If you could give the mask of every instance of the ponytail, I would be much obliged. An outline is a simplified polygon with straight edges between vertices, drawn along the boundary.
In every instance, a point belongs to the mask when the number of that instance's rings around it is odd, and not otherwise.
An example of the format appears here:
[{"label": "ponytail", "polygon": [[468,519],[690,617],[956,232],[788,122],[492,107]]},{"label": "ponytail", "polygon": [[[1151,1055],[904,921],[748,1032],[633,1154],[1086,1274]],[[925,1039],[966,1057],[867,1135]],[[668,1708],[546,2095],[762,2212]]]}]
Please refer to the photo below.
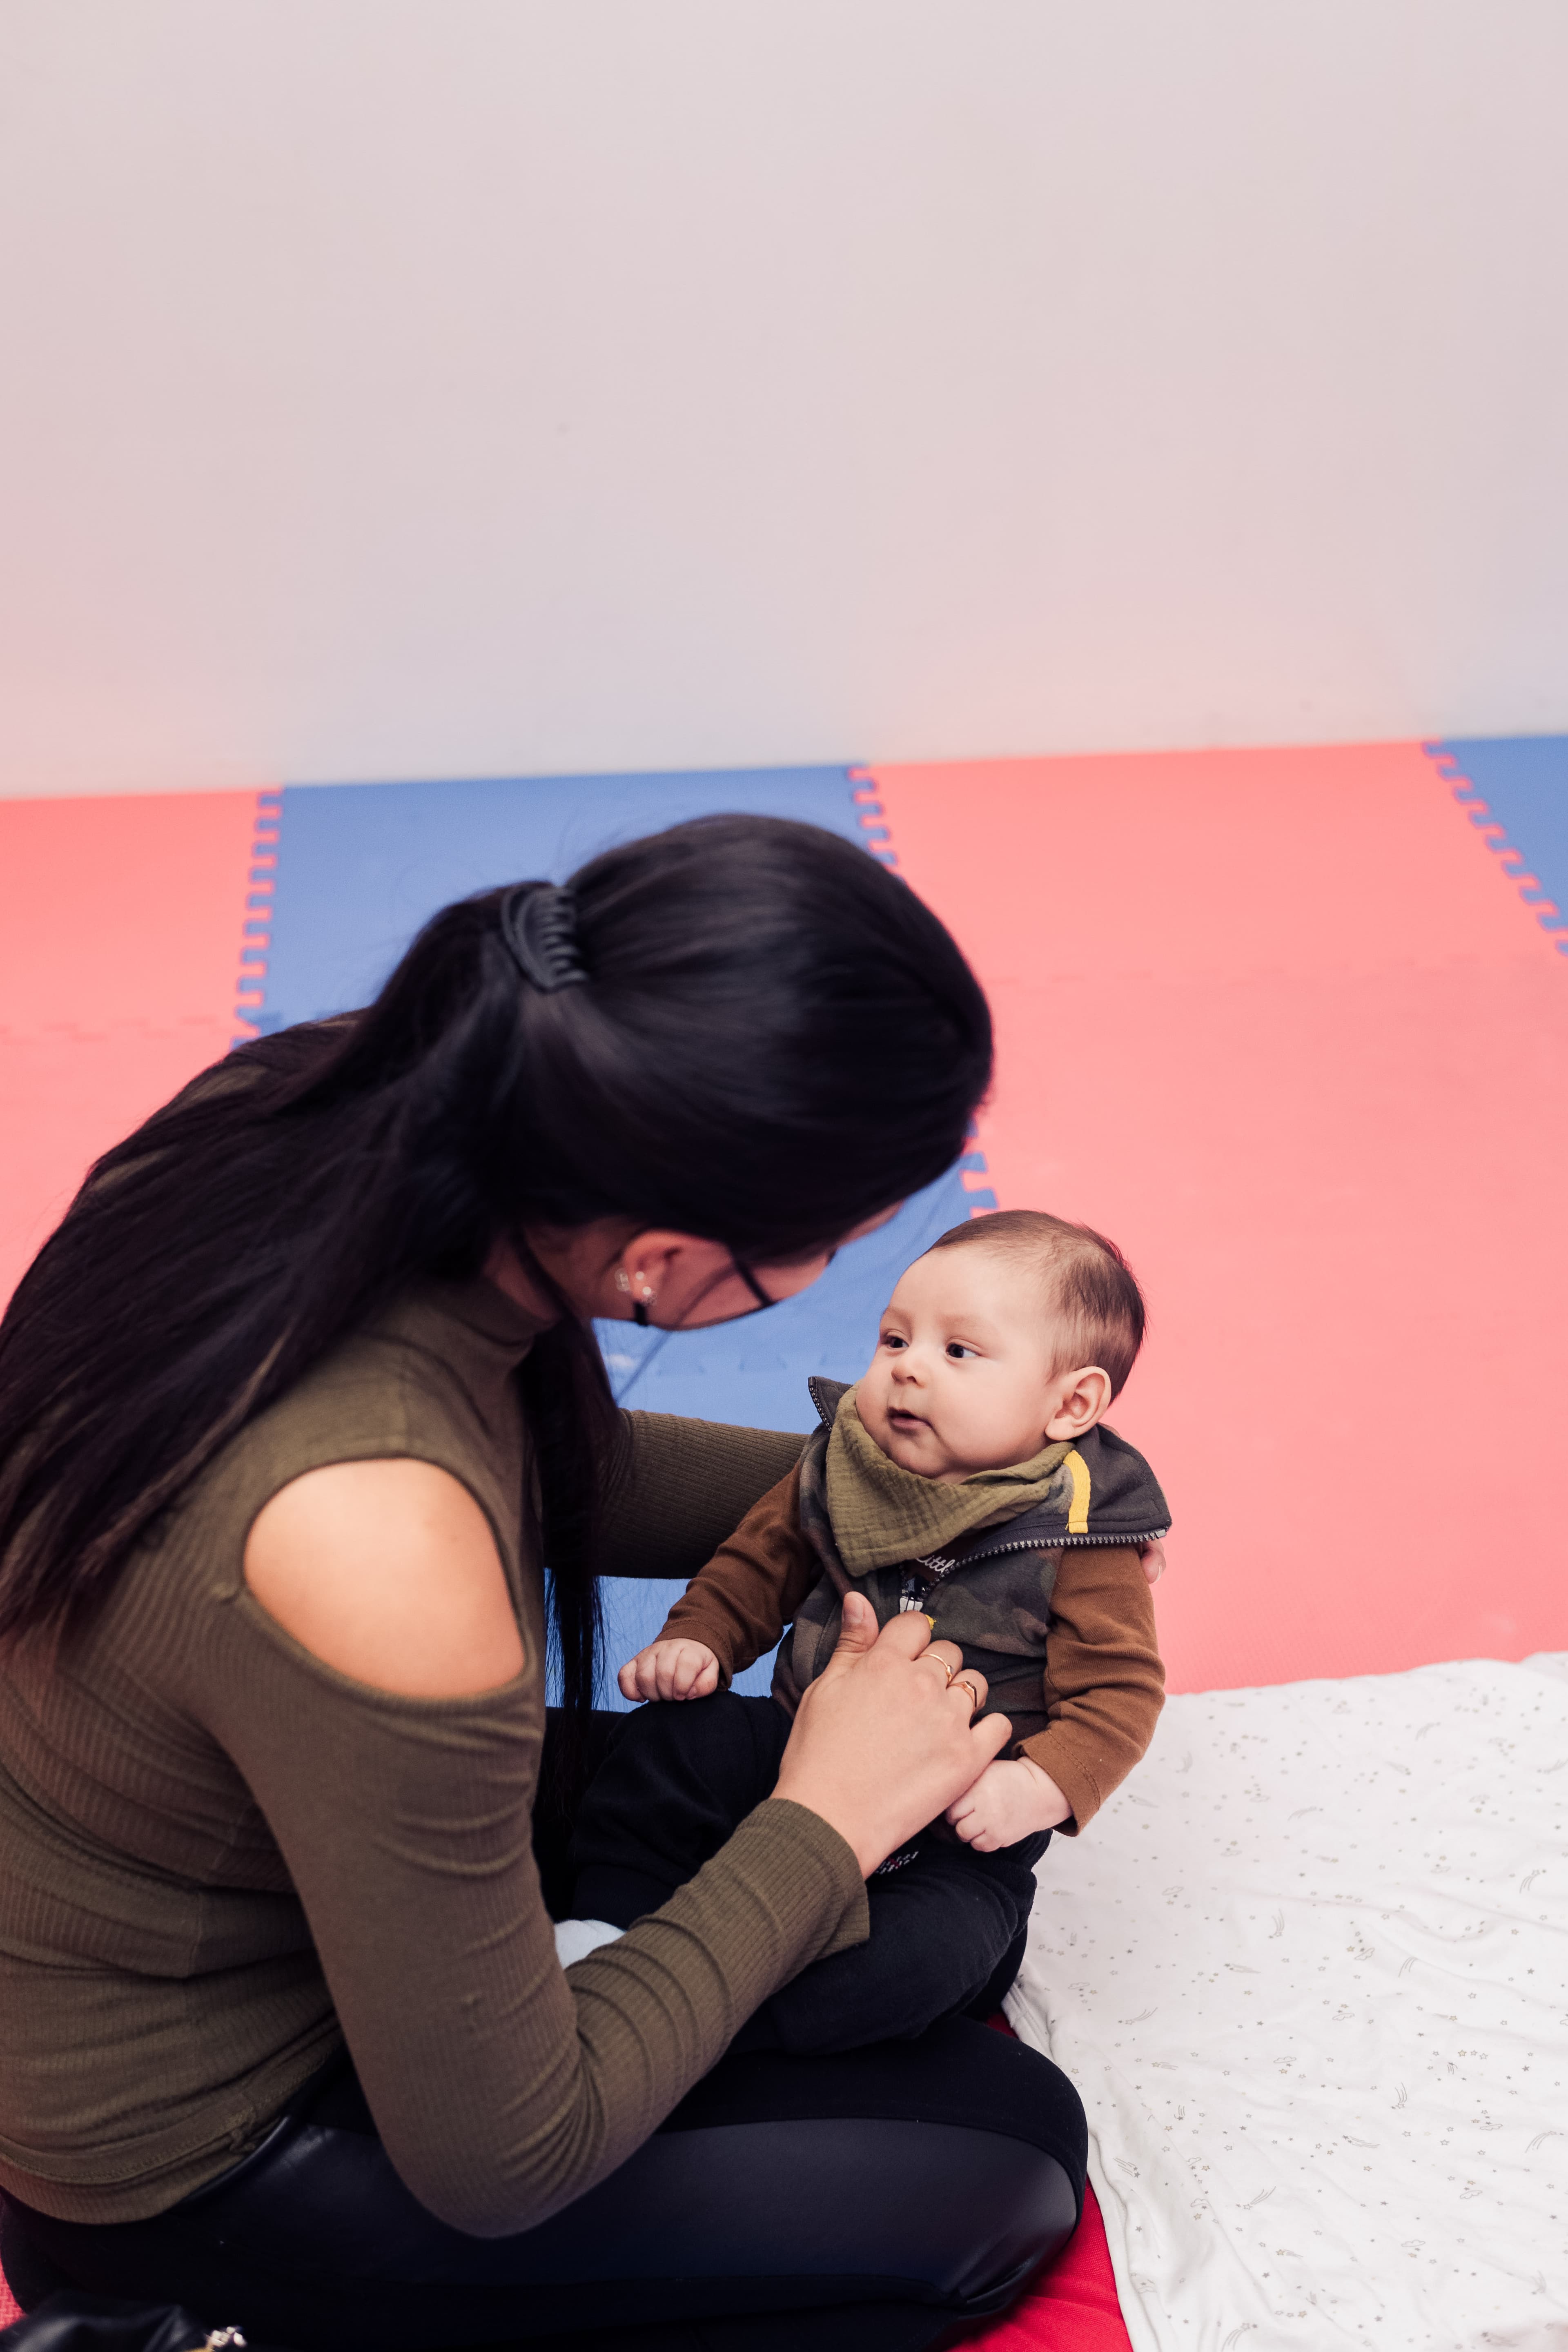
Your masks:
[{"label": "ponytail", "polygon": [[[951,1165],[990,1073],[991,1033],[984,997],[951,937],[905,885],[837,835],[784,820],[719,816],[605,852],[566,887],[526,883],[450,905],[425,926],[369,1008],[243,1045],[103,1157],[19,1285],[0,1328],[0,1643],[68,1629],[95,1605],[163,1511],[218,1452],[338,1342],[423,1279],[474,1277],[502,1237],[531,1265],[527,1233],[616,1216],[717,1239],[745,1261],[775,1262],[823,1247]],[[594,1333],[561,1300],[562,1318],[538,1339],[521,1376],[539,1465],[555,1632],[569,1709],[592,1706],[595,1664],[595,1526],[619,1428]]]}]

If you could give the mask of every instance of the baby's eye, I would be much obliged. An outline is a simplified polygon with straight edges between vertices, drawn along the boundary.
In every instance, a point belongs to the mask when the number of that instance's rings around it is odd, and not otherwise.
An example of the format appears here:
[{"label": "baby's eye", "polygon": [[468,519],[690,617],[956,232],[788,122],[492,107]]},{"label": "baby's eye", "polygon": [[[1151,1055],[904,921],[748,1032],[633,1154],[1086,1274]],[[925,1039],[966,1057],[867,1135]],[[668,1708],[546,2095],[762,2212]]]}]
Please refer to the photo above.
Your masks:
[{"label": "baby's eye", "polygon": [[976,1351],[961,1342],[951,1341],[946,1344],[945,1354],[950,1360],[958,1360]]},{"label": "baby's eye", "polygon": [[880,1343],[883,1347],[895,1351],[902,1349],[907,1343],[902,1336],[892,1332],[881,1333]]}]

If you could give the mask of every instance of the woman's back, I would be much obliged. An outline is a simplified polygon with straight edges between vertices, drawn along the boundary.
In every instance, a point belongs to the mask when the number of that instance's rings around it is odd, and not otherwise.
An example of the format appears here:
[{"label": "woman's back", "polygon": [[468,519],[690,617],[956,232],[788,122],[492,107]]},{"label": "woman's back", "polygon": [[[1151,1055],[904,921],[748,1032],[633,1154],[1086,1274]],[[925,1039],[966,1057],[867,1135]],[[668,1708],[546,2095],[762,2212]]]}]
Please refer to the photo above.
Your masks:
[{"label": "woman's back", "polygon": [[[526,1436],[513,1374],[538,1326],[487,1283],[427,1286],[333,1352],[225,1449],[142,1544],[100,1611],[58,1655],[24,1646],[0,1684],[0,2186],[63,2218],[123,2221],[163,2208],[229,2164],[342,2040],[316,1944],[328,1922],[308,1913],[238,1756],[256,1754],[251,1783],[286,1789],[290,1820],[314,1786],[324,1835],[422,1758],[434,1789],[455,1764],[489,1756],[526,1817],[542,1730],[542,1599],[533,1546],[522,1527]],[[247,1536],[262,1506],[290,1480],[325,1463],[405,1456],[434,1464],[462,1482],[488,1517],[523,1633],[524,1673],[504,1690],[456,1703],[404,1700],[347,1681],[293,1643],[247,1591],[242,1564]],[[312,1909],[391,1896],[384,1839],[314,1895]],[[442,1831],[430,1822],[398,1857],[411,1893],[441,1865]]]}]

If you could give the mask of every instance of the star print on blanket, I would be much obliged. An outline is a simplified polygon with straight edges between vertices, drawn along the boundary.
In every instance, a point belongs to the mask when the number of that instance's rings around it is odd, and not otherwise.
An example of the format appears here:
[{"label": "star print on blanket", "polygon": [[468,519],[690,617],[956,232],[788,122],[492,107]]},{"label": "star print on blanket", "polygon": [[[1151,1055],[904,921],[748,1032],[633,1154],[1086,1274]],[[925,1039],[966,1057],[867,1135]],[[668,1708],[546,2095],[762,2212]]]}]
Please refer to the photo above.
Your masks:
[{"label": "star print on blanket", "polygon": [[1387,2352],[1563,2352],[1568,2334],[1568,1688],[1552,1659],[1516,1666],[1479,1660],[1399,1675],[1173,1697],[1144,1762],[1071,1850],[1055,1843],[1042,1870],[1026,1965],[1007,2007],[1016,2030],[1065,2068],[1082,2092],[1091,2126],[1090,2160],[1133,2352],[1312,2352],[1373,2345]]}]

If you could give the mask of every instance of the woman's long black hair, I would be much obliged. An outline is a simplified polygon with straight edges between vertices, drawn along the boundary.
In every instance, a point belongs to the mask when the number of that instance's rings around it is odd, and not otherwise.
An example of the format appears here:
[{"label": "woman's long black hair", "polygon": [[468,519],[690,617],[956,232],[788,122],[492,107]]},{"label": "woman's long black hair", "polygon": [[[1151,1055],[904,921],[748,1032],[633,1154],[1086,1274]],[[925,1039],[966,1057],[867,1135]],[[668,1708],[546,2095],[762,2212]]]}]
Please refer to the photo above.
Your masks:
[{"label": "woman's long black hair", "polygon": [[[862,850],[824,830],[782,820],[731,816],[700,819],[597,856],[573,878],[585,983],[547,993],[526,982],[501,936],[499,889],[447,907],[426,926],[367,1010],[244,1045],[102,1158],[18,1286],[0,1329],[0,1644],[38,1633],[63,1635],[92,1608],[153,1523],[214,1454],[340,1339],[422,1278],[474,1276],[500,1236],[529,1256],[525,1233],[616,1216],[695,1234],[763,1265],[826,1245],[951,1165],[990,1075],[991,1033],[985,1000],[955,944],[930,909]],[[593,1700],[595,1661],[595,1516],[618,1426],[593,1330],[567,1312],[535,1345],[521,1373],[540,1469],[554,1621],[568,1707],[579,1721]]]}]

